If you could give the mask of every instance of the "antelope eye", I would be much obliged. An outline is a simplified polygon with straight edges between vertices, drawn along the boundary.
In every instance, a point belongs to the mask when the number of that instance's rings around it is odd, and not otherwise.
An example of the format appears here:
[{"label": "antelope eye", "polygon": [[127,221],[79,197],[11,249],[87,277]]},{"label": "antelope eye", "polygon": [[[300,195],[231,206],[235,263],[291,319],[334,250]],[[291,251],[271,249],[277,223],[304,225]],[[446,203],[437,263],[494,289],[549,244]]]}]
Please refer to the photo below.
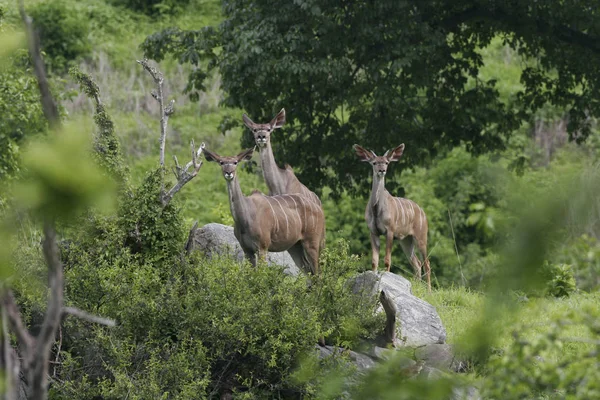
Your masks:
[{"label": "antelope eye", "polygon": [[219,165],[223,165],[224,164],[223,161],[218,162],[221,164]]},{"label": "antelope eye", "polygon": [[237,160],[235,163],[234,161],[234,165],[237,165],[238,164]]},{"label": "antelope eye", "polygon": [[259,129],[253,129],[253,131],[255,134],[258,130]]}]

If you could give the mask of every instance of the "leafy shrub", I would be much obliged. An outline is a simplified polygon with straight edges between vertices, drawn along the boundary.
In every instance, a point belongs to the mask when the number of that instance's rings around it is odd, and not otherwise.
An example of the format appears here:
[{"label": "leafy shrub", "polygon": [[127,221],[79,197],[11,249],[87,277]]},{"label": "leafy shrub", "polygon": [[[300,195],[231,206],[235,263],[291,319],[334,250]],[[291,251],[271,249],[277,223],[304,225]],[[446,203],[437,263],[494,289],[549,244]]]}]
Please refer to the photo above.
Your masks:
[{"label": "leafy shrub", "polygon": [[40,40],[42,49],[48,57],[46,63],[51,69],[63,72],[75,61],[90,54],[91,50],[91,45],[87,39],[89,30],[87,21],[81,17],[81,11],[61,1],[40,2],[29,11],[39,32]]},{"label": "leafy shrub", "polygon": [[594,291],[600,289],[600,244],[597,239],[589,235],[585,234],[568,243],[559,250],[556,256],[559,262],[566,263],[572,265],[578,289],[588,291]]},{"label": "leafy shrub", "polygon": [[172,14],[178,12],[183,7],[190,3],[190,0],[112,0],[112,4],[123,6],[132,10],[143,13],[147,15],[155,16],[161,14]]},{"label": "leafy shrub", "polygon": [[546,278],[546,286],[545,290],[547,295],[555,297],[563,297],[568,296],[576,290],[576,283],[571,266],[566,264],[556,264],[546,261],[542,271]]},{"label": "leafy shrub", "polygon": [[230,259],[206,260],[197,253],[186,255],[183,248],[185,241],[179,209],[170,205],[163,209],[158,198],[162,173],[158,170],[148,174],[141,185],[131,193],[123,193],[116,216],[89,218],[82,227],[74,227],[69,236],[74,238],[63,248],[66,270],[68,303],[117,320],[119,325],[113,329],[97,328],[76,320],[68,320],[63,328],[65,338],[61,353],[60,382],[52,386],[56,398],[100,396],[114,398],[159,398],[207,398],[229,391],[241,391],[252,398],[304,392],[304,385],[290,379],[302,355],[312,352],[319,338],[325,337],[328,342],[352,346],[365,337],[372,337],[385,326],[380,316],[374,316],[375,299],[358,302],[346,282],[357,270],[361,260],[349,254],[347,243],[340,241],[332,244],[322,257],[322,276],[309,278],[303,275],[297,278],[284,276],[282,268],[261,266],[254,268],[248,263],[241,264]]},{"label": "leafy shrub", "polygon": [[378,305],[377,298],[366,296],[357,296],[353,293],[348,281],[352,277],[361,269],[361,261],[359,257],[350,253],[349,243],[343,239],[338,239],[322,251],[320,261],[321,271],[319,277],[314,279],[311,289],[311,298],[314,308],[319,308],[326,341],[336,345],[351,348],[358,344],[359,339],[372,338],[378,333],[382,333],[385,323],[385,318],[383,314],[376,315],[375,311]]},{"label": "leafy shrub", "polygon": [[46,132],[47,123],[44,117],[39,100],[39,95],[35,78],[30,73],[29,69],[20,68],[25,64],[26,57],[25,53],[20,53],[14,57],[12,65],[0,70],[0,113],[2,117],[0,121],[0,180],[13,175],[19,171],[19,149],[27,137],[31,137],[37,134]]},{"label": "leafy shrub", "polygon": [[[290,377],[302,356],[312,350],[319,337],[323,336],[339,344],[355,344],[360,337],[371,336],[384,325],[373,315],[374,303],[355,304],[345,281],[356,261],[345,252],[348,246],[341,243],[324,258],[322,279],[315,278],[309,289],[306,275],[295,278],[283,276],[282,268],[261,266],[254,268],[248,263],[240,264],[230,259],[205,260],[195,253],[184,262],[175,262],[166,270],[147,264],[140,264],[139,258],[126,250],[112,256],[88,257],[80,246],[69,249],[68,296],[73,303],[117,319],[120,325],[112,330],[72,327],[64,330],[83,338],[64,345],[70,364],[64,373],[67,383],[55,387],[58,394],[67,395],[86,389],[89,379],[100,383],[99,387],[89,386],[87,394],[121,398],[133,389],[137,398],[160,398],[167,393],[174,398],[187,398],[195,391],[194,398],[204,398],[236,387],[254,398],[303,391]],[[68,372],[80,369],[88,371],[88,378]],[[348,271],[340,276],[335,274],[343,269]]]},{"label": "leafy shrub", "polygon": [[[514,341],[507,349],[493,357],[490,361],[483,387],[483,398],[496,399],[515,399],[519,398],[542,399],[590,399],[600,397],[600,389],[598,385],[600,378],[600,370],[596,367],[600,361],[600,354],[592,343],[598,343],[598,308],[594,307],[574,310],[552,319],[543,333],[527,336],[533,328],[527,325],[516,327],[513,332]],[[569,337],[569,330],[577,329],[581,337]]]}]

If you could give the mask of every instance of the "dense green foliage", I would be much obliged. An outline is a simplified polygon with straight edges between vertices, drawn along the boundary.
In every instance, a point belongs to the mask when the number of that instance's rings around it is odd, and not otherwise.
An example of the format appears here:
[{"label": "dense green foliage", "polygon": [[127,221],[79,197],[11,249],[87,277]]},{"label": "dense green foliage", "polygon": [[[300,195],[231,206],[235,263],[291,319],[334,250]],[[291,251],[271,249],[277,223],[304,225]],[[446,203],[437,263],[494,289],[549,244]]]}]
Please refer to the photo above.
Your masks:
[{"label": "dense green foliage", "polygon": [[153,16],[164,14],[174,13],[180,11],[190,3],[190,0],[110,0],[113,4],[126,7],[138,12]]},{"label": "dense green foliage", "polygon": [[[505,148],[507,139],[520,124],[548,102],[568,110],[570,136],[582,142],[590,133],[589,116],[600,116],[598,96],[600,85],[595,66],[600,60],[600,50],[597,45],[599,30],[596,2],[569,1],[556,3],[469,0],[454,2],[393,1],[336,3],[324,0],[296,1],[282,4],[269,0],[237,0],[222,3],[226,20],[215,30],[182,31],[170,28],[149,37],[143,46],[147,55],[160,61],[170,52],[180,61],[198,65],[198,59],[210,58],[209,67],[217,66],[222,78],[226,105],[243,108],[255,120],[267,120],[284,105],[288,110],[288,126],[275,145],[276,159],[282,159],[296,167],[302,181],[317,190],[326,185],[338,194],[342,188],[354,190],[353,181],[364,183],[365,179],[349,148],[356,142],[381,152],[404,141],[408,146],[404,158],[407,165],[421,164],[430,157],[462,143],[472,152],[479,153]],[[486,78],[479,74],[485,62],[480,52],[497,35],[525,61],[521,76],[522,88],[508,102],[502,100],[495,78]],[[206,75],[195,71],[190,77],[191,88],[201,89]],[[251,142],[251,135],[244,135],[243,146]]]},{"label": "dense green foliage", "polygon": [[6,177],[14,175],[19,169],[19,147],[27,137],[42,133],[47,129],[47,123],[44,118],[39,100],[39,94],[35,80],[30,74],[27,60],[24,55],[14,59],[9,67],[0,69],[0,112],[3,117],[0,120],[0,181]]},{"label": "dense green foliage", "polygon": [[53,70],[57,70],[62,72],[75,61],[90,54],[91,47],[87,37],[89,31],[88,26],[84,19],[80,18],[79,10],[69,7],[65,2],[59,1],[41,2],[30,10],[31,15],[34,20],[39,33],[42,48],[48,57],[45,60],[47,65]]},{"label": "dense green foliage", "polygon": [[[160,398],[168,392],[170,398],[206,398],[232,388],[249,392],[256,396],[277,393],[290,395],[304,389],[289,379],[301,355],[311,350],[321,335],[337,343],[351,345],[358,339],[379,331],[381,320],[371,318],[375,303],[357,304],[343,283],[355,264],[343,249],[335,250],[325,262],[323,279],[316,282],[308,290],[306,278],[286,278],[281,268],[253,268],[249,263],[239,264],[229,259],[207,260],[197,254],[182,255],[183,238],[175,236],[152,239],[154,246],[142,250],[128,240],[129,233],[125,227],[106,222],[94,227],[94,235],[86,235],[89,241],[69,244],[66,254],[68,275],[67,284],[70,303],[116,319],[120,325],[114,329],[99,329],[77,323],[73,328],[88,339],[65,343],[62,354],[66,361],[61,374],[66,382],[53,388],[57,398],[68,398],[83,391],[89,397],[96,395],[121,398],[135,387],[135,398]],[[176,213],[168,212],[149,219],[177,230]],[[157,199],[150,181],[135,194],[137,198]],[[156,226],[139,223],[140,231],[156,232]],[[129,224],[134,222],[125,215],[118,220]],[[124,209],[130,209],[131,204],[123,204]],[[157,215],[148,209],[145,214]]]}]

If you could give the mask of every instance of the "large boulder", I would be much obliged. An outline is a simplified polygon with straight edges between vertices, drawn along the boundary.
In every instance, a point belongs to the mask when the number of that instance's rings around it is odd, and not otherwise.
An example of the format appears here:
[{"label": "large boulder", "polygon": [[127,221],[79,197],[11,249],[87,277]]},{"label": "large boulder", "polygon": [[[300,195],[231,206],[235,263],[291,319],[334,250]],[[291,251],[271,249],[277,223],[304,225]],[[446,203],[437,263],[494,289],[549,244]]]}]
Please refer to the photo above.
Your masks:
[{"label": "large boulder", "polygon": [[[190,250],[195,250],[203,252],[209,258],[216,255],[223,256],[228,255],[241,262],[244,258],[244,253],[239,243],[234,234],[233,227],[215,223],[210,223],[200,228],[195,230],[192,234],[190,246]],[[269,251],[267,258],[268,265],[279,265],[285,267],[284,273],[293,276],[298,276],[300,272],[289,253],[287,251],[274,253]]]},{"label": "large boulder", "polygon": [[355,365],[358,371],[364,371],[371,368],[375,366],[375,361],[369,356],[365,354],[356,352],[338,347],[326,345],[326,346],[315,345],[315,350],[316,348],[318,359],[324,359],[336,355],[345,355],[348,357],[348,361]]},{"label": "large boulder", "polygon": [[[351,282],[353,290],[356,294],[364,294],[370,296],[376,295],[383,291],[386,298],[391,300],[395,307],[396,317],[396,334],[399,345],[417,347],[430,344],[441,344],[446,342],[446,331],[436,310],[432,305],[412,294],[410,281],[398,275],[387,272],[378,273],[369,271],[354,277]],[[382,306],[379,311],[384,311]]]},{"label": "large boulder", "polygon": [[415,349],[414,353],[416,360],[423,360],[429,366],[444,370],[451,370],[456,371],[456,367],[459,363],[455,356],[451,345],[447,344],[429,344]]}]

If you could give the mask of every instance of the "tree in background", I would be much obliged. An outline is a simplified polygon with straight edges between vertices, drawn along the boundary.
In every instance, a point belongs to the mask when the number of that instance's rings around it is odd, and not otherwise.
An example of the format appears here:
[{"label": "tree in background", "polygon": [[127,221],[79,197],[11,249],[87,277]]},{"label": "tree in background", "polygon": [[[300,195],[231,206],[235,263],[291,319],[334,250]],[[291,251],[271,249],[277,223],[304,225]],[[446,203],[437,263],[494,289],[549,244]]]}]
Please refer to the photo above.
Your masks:
[{"label": "tree in background", "polygon": [[[255,119],[266,118],[285,105],[290,122],[275,142],[276,158],[294,166],[307,187],[318,190],[327,184],[337,194],[343,188],[352,188],[352,178],[361,183],[369,179],[359,164],[352,161],[351,144],[359,142],[379,151],[404,142],[407,147],[405,163],[410,166],[422,163],[438,153],[462,143],[474,154],[504,149],[512,132],[547,102],[568,109],[570,138],[582,142],[590,132],[590,118],[600,116],[600,75],[597,67],[600,61],[600,23],[598,2],[569,0],[558,2],[491,0],[431,1],[350,1],[300,0],[283,4],[269,0],[231,0],[223,3],[225,19],[219,27],[188,31],[170,28],[149,36],[142,46],[147,56],[159,60],[170,54],[182,62],[199,67],[191,74],[187,90],[192,94],[202,89],[207,69],[218,68],[226,95],[224,105],[241,108]],[[483,58],[478,51],[498,35],[527,62],[521,76],[522,88],[516,97],[502,101],[494,80],[480,77]],[[250,144],[250,135],[246,132],[242,142]]]}]

